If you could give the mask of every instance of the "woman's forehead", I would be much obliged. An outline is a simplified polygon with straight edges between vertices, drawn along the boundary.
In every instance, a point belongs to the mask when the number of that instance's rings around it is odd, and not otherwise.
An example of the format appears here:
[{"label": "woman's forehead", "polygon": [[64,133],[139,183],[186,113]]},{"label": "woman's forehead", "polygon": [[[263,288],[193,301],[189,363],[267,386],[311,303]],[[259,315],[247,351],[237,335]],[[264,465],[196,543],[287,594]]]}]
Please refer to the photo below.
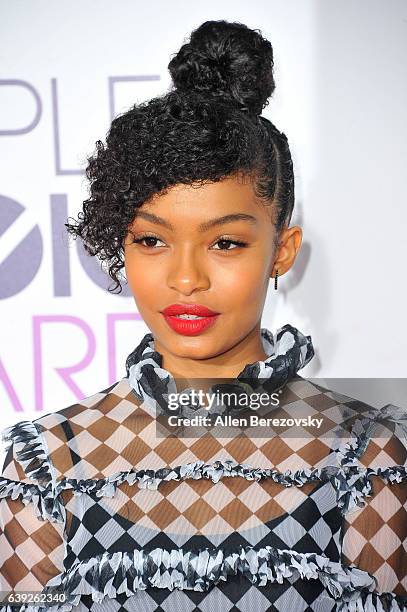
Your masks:
[{"label": "woman's forehead", "polygon": [[243,183],[235,178],[228,178],[221,181],[199,185],[178,184],[168,188],[165,192],[156,194],[138,209],[134,221],[138,218],[147,220],[170,229],[175,229],[176,225],[183,222],[192,223],[202,231],[212,228],[211,224],[216,225],[216,221],[224,218],[228,221],[244,222],[249,225],[254,226],[270,216],[269,207],[265,207],[257,198],[251,183],[247,182]]}]

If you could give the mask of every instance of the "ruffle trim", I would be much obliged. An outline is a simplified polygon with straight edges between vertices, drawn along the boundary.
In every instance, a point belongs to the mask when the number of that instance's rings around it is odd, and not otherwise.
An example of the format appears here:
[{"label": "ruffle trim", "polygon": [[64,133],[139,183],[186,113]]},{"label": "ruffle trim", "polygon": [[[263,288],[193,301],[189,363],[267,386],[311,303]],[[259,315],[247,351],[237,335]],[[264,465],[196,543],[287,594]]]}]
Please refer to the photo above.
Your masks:
[{"label": "ruffle trim", "polygon": [[33,484],[13,480],[0,476],[0,498],[9,498],[14,500],[20,497],[25,505],[32,503],[37,517],[41,520],[47,520],[52,522],[65,523],[65,515],[63,505],[58,494],[56,495],[54,490],[51,486],[43,487]]},{"label": "ruffle trim", "polygon": [[34,484],[23,483],[0,477],[0,497],[10,497],[14,499],[21,496],[25,504],[33,502],[37,516],[55,522],[64,522],[64,509],[61,497],[62,490],[71,489],[75,497],[87,492],[99,496],[113,497],[119,485],[125,482],[131,485],[137,484],[139,488],[155,490],[164,482],[174,480],[179,481],[189,479],[209,479],[216,483],[224,477],[242,477],[248,480],[260,480],[264,478],[271,478],[278,483],[287,486],[302,486],[306,483],[316,481],[326,482],[331,481],[337,493],[337,501],[343,515],[352,510],[366,506],[365,497],[371,495],[372,488],[371,477],[376,475],[384,479],[389,485],[407,480],[407,467],[399,465],[389,467],[363,468],[352,466],[345,468],[334,466],[325,466],[321,468],[307,468],[294,471],[288,470],[283,473],[275,469],[254,468],[245,464],[241,464],[228,460],[206,464],[202,461],[193,462],[172,468],[163,468],[156,470],[131,470],[117,473],[101,479],[75,479],[63,478],[54,485],[50,483],[45,487]]},{"label": "ruffle trim", "polygon": [[242,477],[248,480],[260,480],[266,478],[271,478],[277,482],[286,486],[301,486],[307,482],[320,480],[326,472],[326,480],[340,468],[333,466],[327,466],[323,468],[305,468],[294,471],[288,470],[283,473],[275,469],[255,468],[247,464],[242,464],[229,460],[218,460],[212,463],[201,461],[192,462],[171,468],[167,467],[154,470],[147,469],[122,471],[100,479],[87,479],[81,480],[65,478],[60,481],[62,489],[73,489],[74,493],[93,492],[100,496],[113,496],[119,484],[125,482],[131,485],[137,483],[139,488],[155,490],[164,482],[174,480],[179,481],[189,479],[209,479],[216,483],[225,477]]},{"label": "ruffle trim", "polygon": [[[359,459],[369,444],[370,438],[365,432],[361,434],[357,435],[357,437],[348,442],[347,442],[337,449],[335,451],[337,455],[339,463],[344,467],[349,466],[357,466]],[[357,423],[361,423],[358,420]]]},{"label": "ruffle trim", "polygon": [[354,597],[349,601],[340,601],[337,605],[336,612],[407,612],[407,596],[396,595],[394,592],[371,592],[363,589],[354,593]]},{"label": "ruffle trim", "polygon": [[[139,591],[154,587],[169,589],[191,590],[203,592],[217,584],[226,582],[228,577],[240,574],[259,587],[275,582],[282,584],[285,579],[292,576],[308,580],[319,579],[335,600],[340,600],[340,611],[355,612],[361,610],[404,612],[407,606],[407,597],[399,596],[392,592],[381,594],[374,590],[377,585],[376,578],[365,571],[353,566],[346,566],[330,560],[326,555],[314,553],[301,553],[294,550],[266,546],[262,548],[241,547],[236,551],[211,550],[207,548],[192,552],[181,549],[166,550],[159,548],[149,551],[139,550],[112,553],[106,552],[96,557],[74,563],[71,568],[51,579],[41,592],[51,597],[61,592],[66,593],[66,602],[45,608],[50,612],[68,612],[79,603],[82,595],[91,595],[93,601],[101,602],[106,597],[113,599],[122,594],[130,598]],[[38,606],[20,607],[21,612],[25,610],[43,610]],[[373,607],[354,607],[369,600]],[[391,608],[382,607],[382,602],[391,603]]]},{"label": "ruffle trim", "polygon": [[384,421],[388,421],[393,423],[395,429],[394,434],[400,439],[407,439],[407,414],[406,410],[393,404],[388,404],[380,408],[372,408],[365,413],[364,417],[356,420],[353,425],[350,433],[354,438],[335,450],[340,464],[344,467],[358,465],[358,461],[366,449],[374,432],[377,422]]},{"label": "ruffle trim", "polygon": [[316,481],[326,482],[331,479],[337,494],[337,500],[343,514],[366,505],[365,496],[370,496],[372,490],[371,475],[377,475],[383,478],[390,484],[407,479],[407,466],[398,466],[371,468],[325,466],[321,468],[305,468],[292,472],[288,470],[283,473],[275,469],[254,468],[249,465],[237,463],[229,460],[205,464],[202,460],[173,468],[163,468],[156,470],[143,470],[123,472],[119,472],[103,479],[90,479],[84,480],[64,479],[59,485],[61,489],[73,489],[74,496],[85,492],[94,493],[98,496],[113,497],[119,484],[126,482],[131,485],[137,482],[139,488],[156,490],[164,482],[172,480],[199,479],[203,478],[212,480],[215,484],[224,477],[242,477],[248,480],[260,480],[266,478],[272,478],[275,482],[287,486],[302,486],[306,483]]},{"label": "ruffle trim", "polygon": [[52,476],[49,461],[47,450],[44,445],[41,434],[34,422],[28,420],[24,420],[7,427],[1,431],[1,440],[7,452],[12,444],[14,444],[15,456],[23,468],[26,475],[30,478],[37,481],[42,485],[46,485],[52,480]]},{"label": "ruffle trim", "polygon": [[[288,323],[277,330],[275,334],[266,328],[261,328],[261,337],[264,349],[269,356],[265,359],[246,364],[242,371],[235,377],[231,378],[227,385],[235,389],[240,387],[243,392],[247,394],[247,386],[252,387],[255,380],[256,388],[260,380],[269,394],[280,389],[290,380],[314,357],[314,350],[311,336],[307,336]],[[126,358],[126,377],[130,386],[138,401],[150,406],[160,414],[175,413],[168,409],[168,394],[178,392],[175,379],[171,373],[163,367],[163,356],[155,347],[155,340],[153,334],[147,333],[134,351]],[[197,409],[196,405],[190,403],[179,408],[177,415],[191,416]],[[215,383],[209,390],[215,393],[217,385]],[[221,412],[229,410],[224,405]],[[184,394],[191,391],[183,389]]]},{"label": "ruffle trim", "polygon": [[382,478],[390,485],[407,480],[407,466],[397,465],[388,467],[363,468],[352,466],[337,469],[332,477],[333,485],[337,493],[337,502],[342,514],[345,515],[349,512],[357,510],[366,506],[366,497],[371,497],[372,487],[371,477],[375,475]]}]

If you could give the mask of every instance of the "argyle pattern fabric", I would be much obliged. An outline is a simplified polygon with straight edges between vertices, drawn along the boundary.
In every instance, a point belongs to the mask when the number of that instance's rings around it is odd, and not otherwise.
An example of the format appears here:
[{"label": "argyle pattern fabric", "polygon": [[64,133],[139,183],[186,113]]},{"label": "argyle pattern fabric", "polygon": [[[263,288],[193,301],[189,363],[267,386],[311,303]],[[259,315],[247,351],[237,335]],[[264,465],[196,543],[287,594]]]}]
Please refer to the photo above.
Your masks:
[{"label": "argyle pattern fabric", "polygon": [[[68,601],[46,608],[53,611],[85,610],[208,611],[363,610],[407,611],[407,412],[390,404],[377,411],[359,401],[324,388],[296,374],[313,353],[304,335],[292,333],[293,343],[280,332],[276,344],[267,329],[267,348],[274,358],[246,366],[245,374],[268,381],[272,387],[282,389],[279,417],[312,414],[323,417],[326,430],[335,432],[334,436],[284,435],[263,438],[240,432],[223,439],[211,431],[200,437],[159,436],[156,419],[158,409],[172,380],[155,351],[148,334],[126,361],[126,376],[108,388],[62,410],[6,428],[2,437],[9,445],[0,481],[0,591],[65,592]],[[32,605],[18,607],[0,603],[1,612],[43,609]]]}]

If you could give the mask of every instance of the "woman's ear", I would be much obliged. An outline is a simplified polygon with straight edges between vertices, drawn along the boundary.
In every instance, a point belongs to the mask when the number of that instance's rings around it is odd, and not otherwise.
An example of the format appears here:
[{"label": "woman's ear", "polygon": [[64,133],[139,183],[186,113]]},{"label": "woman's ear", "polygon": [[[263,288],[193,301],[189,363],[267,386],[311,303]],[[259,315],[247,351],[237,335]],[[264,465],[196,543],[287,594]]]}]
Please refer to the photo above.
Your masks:
[{"label": "woman's ear", "polygon": [[273,264],[271,277],[275,277],[277,270],[280,277],[291,268],[301,247],[302,241],[302,235],[303,235],[301,227],[297,226],[293,226],[289,228],[284,228],[281,232]]}]

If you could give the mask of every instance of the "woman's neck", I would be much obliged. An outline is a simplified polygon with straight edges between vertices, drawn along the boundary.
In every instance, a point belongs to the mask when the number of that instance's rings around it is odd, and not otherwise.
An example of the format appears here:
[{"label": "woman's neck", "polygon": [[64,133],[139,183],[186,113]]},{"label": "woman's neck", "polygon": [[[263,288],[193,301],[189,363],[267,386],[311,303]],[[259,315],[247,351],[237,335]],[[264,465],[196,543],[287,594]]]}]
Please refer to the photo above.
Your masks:
[{"label": "woman's neck", "polygon": [[236,378],[247,364],[261,360],[265,360],[268,356],[264,350],[259,329],[257,334],[252,334],[252,337],[247,337],[225,352],[219,355],[205,359],[196,359],[177,355],[172,352],[168,351],[166,347],[155,341],[155,348],[163,356],[162,367],[171,373],[171,375],[182,383],[189,381],[195,378],[205,378],[209,379],[218,378]]}]

